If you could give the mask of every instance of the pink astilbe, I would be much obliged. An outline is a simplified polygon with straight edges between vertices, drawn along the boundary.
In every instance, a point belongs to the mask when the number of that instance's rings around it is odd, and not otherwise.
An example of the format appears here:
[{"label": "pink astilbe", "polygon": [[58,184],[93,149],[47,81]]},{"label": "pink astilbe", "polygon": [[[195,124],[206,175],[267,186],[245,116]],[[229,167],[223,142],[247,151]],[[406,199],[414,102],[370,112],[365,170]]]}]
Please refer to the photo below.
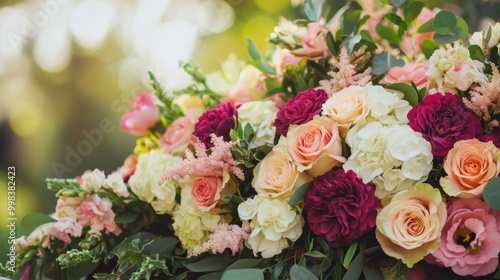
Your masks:
[{"label": "pink astilbe", "polygon": [[210,252],[213,254],[222,254],[226,249],[230,249],[233,257],[234,256],[243,249],[244,241],[248,238],[250,229],[249,222],[244,220],[242,227],[236,225],[222,224],[208,228],[211,232],[209,236],[207,241],[201,245],[196,247],[188,257],[197,256],[201,254],[206,252]]},{"label": "pink astilbe", "polygon": [[474,111],[475,114],[487,123],[487,128],[492,129],[499,126],[498,121],[492,120],[492,116],[500,114],[500,74],[498,68],[492,64],[493,75],[490,82],[486,81],[481,83],[479,87],[475,87],[474,89],[470,91],[470,100],[464,97],[463,100],[466,106]]},{"label": "pink astilbe", "polygon": [[218,174],[222,175],[223,171],[234,175],[244,181],[244,173],[234,158],[233,158],[231,150],[235,143],[231,141],[225,142],[222,137],[216,137],[213,133],[211,141],[214,144],[209,153],[205,145],[196,137],[192,135],[192,139],[194,146],[195,154],[187,148],[185,150],[185,159],[168,167],[164,173],[160,182],[160,184],[169,179],[177,175],[183,178],[194,175],[201,176],[209,175],[213,176]]},{"label": "pink astilbe", "polygon": [[319,82],[321,86],[327,93],[330,97],[334,93],[352,85],[364,86],[371,80],[371,68],[366,69],[364,72],[357,74],[357,71],[360,67],[360,63],[370,54],[366,52],[366,48],[363,48],[353,53],[352,55],[354,62],[352,63],[345,47],[343,47],[340,52],[338,59],[331,59],[332,66],[338,70],[336,72],[332,71],[327,73],[333,78],[329,80],[323,80]]}]

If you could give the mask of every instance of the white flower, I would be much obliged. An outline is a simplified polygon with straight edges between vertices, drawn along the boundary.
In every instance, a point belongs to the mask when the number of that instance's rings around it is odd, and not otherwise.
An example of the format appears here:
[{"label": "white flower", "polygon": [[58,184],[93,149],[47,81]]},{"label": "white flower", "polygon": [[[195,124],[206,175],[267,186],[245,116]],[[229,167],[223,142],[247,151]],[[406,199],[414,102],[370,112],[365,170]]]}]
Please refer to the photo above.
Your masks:
[{"label": "white flower", "polygon": [[495,46],[499,43],[500,37],[500,24],[498,21],[494,26],[490,26],[491,30],[491,35],[490,39],[487,43],[487,47],[490,48],[494,47]]},{"label": "white flower", "polygon": [[484,32],[482,31],[477,31],[479,32],[474,32],[469,39],[469,41],[471,45],[473,44],[477,45],[483,49],[483,40]]},{"label": "white flower", "polygon": [[105,175],[104,172],[98,169],[94,169],[92,172],[88,172],[84,173],[81,177],[82,182],[81,184],[81,188],[90,191],[98,192],[101,188],[103,184],[105,179]]},{"label": "white flower", "polygon": [[398,124],[385,126],[379,122],[371,122],[364,126],[358,125],[349,131],[347,135],[346,141],[351,149],[351,155],[343,167],[346,170],[353,170],[366,183],[372,181],[376,187],[376,196],[381,199],[388,198],[397,192],[402,190],[411,188],[415,183],[425,181],[432,168],[432,162],[431,145],[422,137],[420,133],[415,132],[407,125]]},{"label": "white flower", "polygon": [[253,217],[250,223],[251,233],[246,243],[247,246],[253,250],[255,256],[260,252],[263,258],[269,258],[281,253],[283,249],[287,248],[290,242],[296,241],[302,233],[302,228],[304,222],[298,207],[289,205],[287,200],[282,198],[274,198],[262,195],[257,195],[252,199],[248,199],[246,203],[242,203],[238,208],[240,219],[245,220],[249,217]]},{"label": "white flower", "polygon": [[110,189],[119,196],[121,197],[125,197],[129,196],[129,193],[126,185],[124,182],[121,174],[117,172],[108,175],[108,176],[104,182],[104,187]]},{"label": "white flower", "polygon": [[403,124],[408,123],[407,114],[412,108],[407,101],[402,99],[402,93],[398,92],[391,92],[380,86],[374,86],[370,84],[366,86],[368,94],[366,100],[366,104],[370,110],[369,119],[380,121],[383,124]]},{"label": "white flower", "polygon": [[243,128],[248,124],[250,124],[256,134],[254,141],[250,143],[250,148],[266,145],[272,146],[274,140],[276,128],[273,125],[277,112],[276,106],[274,102],[269,100],[270,101],[257,101],[244,103],[237,109],[238,115],[238,119]]},{"label": "white flower", "polygon": [[138,159],[135,173],[130,178],[128,182],[132,191],[142,200],[151,204],[154,210],[160,214],[171,214],[176,204],[175,197],[178,184],[174,179],[166,180],[161,186],[159,183],[166,168],[174,163],[181,161],[180,157],[169,155],[158,150],[154,150],[147,154],[141,154]]}]

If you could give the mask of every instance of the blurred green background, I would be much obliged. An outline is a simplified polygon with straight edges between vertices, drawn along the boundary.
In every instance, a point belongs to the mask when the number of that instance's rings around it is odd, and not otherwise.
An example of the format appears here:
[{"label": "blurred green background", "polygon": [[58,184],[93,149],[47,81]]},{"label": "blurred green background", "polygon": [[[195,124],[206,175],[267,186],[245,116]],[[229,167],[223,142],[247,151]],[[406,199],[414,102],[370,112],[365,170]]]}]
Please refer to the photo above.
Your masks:
[{"label": "blurred green background", "polygon": [[[154,71],[166,87],[171,89],[184,85],[188,79],[177,66],[179,59],[200,65],[207,72],[214,71],[232,53],[243,59],[249,59],[246,50],[246,38],[252,39],[262,51],[271,47],[265,40],[273,30],[280,16],[290,19],[302,17],[301,9],[293,6],[291,0],[106,0],[27,0],[23,1],[0,1],[0,206],[7,203],[7,167],[16,167],[16,215],[20,220],[26,213],[36,211],[51,213],[55,207],[54,193],[47,190],[43,180],[48,177],[74,178],[88,169],[100,168],[107,174],[117,169],[133,150],[135,138],[119,130],[119,120],[135,96],[148,89],[147,71]],[[484,17],[498,21],[500,4],[489,1],[428,1],[428,7],[444,6],[465,18],[474,31]],[[5,249],[7,216],[7,207],[3,205],[0,209],[0,248]],[[346,2],[338,0],[328,0],[325,5],[331,15]],[[101,121],[114,124],[105,131],[101,129]],[[4,261],[5,255],[1,249],[0,260]]]}]

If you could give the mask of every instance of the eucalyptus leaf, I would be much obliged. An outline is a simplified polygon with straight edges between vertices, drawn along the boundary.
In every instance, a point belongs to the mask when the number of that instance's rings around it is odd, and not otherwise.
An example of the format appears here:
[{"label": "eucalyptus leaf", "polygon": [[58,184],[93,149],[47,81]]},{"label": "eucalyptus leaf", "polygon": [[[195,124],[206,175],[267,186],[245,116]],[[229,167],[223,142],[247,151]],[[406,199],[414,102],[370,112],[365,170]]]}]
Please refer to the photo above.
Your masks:
[{"label": "eucalyptus leaf", "polygon": [[490,180],[489,180],[484,189],[483,193],[483,197],[485,201],[491,208],[496,210],[500,210],[500,177],[497,177]]},{"label": "eucalyptus leaf", "polygon": [[293,194],[290,198],[288,202],[289,205],[293,205],[297,203],[304,198],[306,194],[310,184],[310,182],[307,182],[299,187]]},{"label": "eucalyptus leaf", "polygon": [[206,274],[198,278],[197,280],[220,280],[223,274],[223,272],[216,272],[212,273]]},{"label": "eucalyptus leaf", "polygon": [[435,17],[433,23],[434,31],[438,34],[443,35],[447,35],[451,33],[456,28],[457,24],[457,20],[456,15],[452,12],[447,10],[443,10],[439,12],[438,12]]},{"label": "eucalyptus leaf", "polygon": [[354,49],[355,45],[361,41],[362,40],[362,36],[360,35],[355,35],[347,39],[342,42],[341,47],[345,46],[349,54],[351,54]]},{"label": "eucalyptus leaf", "polygon": [[204,258],[198,261],[194,262],[190,262],[186,261],[182,262],[182,266],[183,265],[188,269],[193,272],[210,272],[221,271],[227,268],[234,260],[230,255],[226,253],[226,254],[215,255],[211,255]]},{"label": "eucalyptus leaf", "polygon": [[408,1],[406,0],[389,0],[390,4],[396,7],[398,7],[403,5]]},{"label": "eucalyptus leaf", "polygon": [[397,66],[404,66],[405,62],[401,59],[392,55],[390,55],[386,53],[382,53],[382,54],[375,55],[372,60],[372,74],[377,75],[383,74],[387,72],[390,68]]},{"label": "eucalyptus leaf", "polygon": [[22,218],[21,222],[21,226],[22,226],[28,229],[35,229],[40,226],[47,223],[54,222],[57,220],[44,213],[37,212],[33,212],[26,215]]},{"label": "eucalyptus leaf", "polygon": [[313,273],[304,266],[296,264],[291,267],[289,272],[290,274],[290,279],[293,280],[311,280],[318,279]]},{"label": "eucalyptus leaf", "polygon": [[412,107],[416,107],[418,104],[419,99],[417,91],[409,84],[405,83],[394,83],[387,86],[386,85],[386,89],[390,89],[398,91],[403,93],[404,94],[404,98],[403,99],[409,102],[409,103]]},{"label": "eucalyptus leaf", "polygon": [[263,262],[263,259],[240,259],[232,264],[226,268],[226,271],[230,270],[239,269],[254,268],[258,266],[259,264]]},{"label": "eucalyptus leaf", "polygon": [[322,12],[323,6],[322,0],[306,0],[304,3],[304,11],[308,19],[312,21],[318,21],[320,18]]},{"label": "eucalyptus leaf", "polygon": [[264,276],[263,271],[262,269],[247,268],[245,269],[237,269],[225,271],[222,276],[221,280],[236,280],[247,279],[264,280]]}]

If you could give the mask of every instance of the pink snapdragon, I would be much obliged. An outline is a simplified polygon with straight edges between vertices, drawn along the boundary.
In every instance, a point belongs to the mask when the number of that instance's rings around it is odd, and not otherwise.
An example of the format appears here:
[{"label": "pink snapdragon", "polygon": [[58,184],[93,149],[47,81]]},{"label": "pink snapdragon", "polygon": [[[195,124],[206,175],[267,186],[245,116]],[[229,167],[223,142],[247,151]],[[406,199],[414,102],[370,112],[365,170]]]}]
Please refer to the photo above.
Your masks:
[{"label": "pink snapdragon", "polygon": [[150,93],[143,93],[140,97],[136,98],[132,103],[133,111],[125,113],[121,120],[121,129],[135,136],[142,136],[146,134],[150,128],[154,126],[158,122],[160,118],[160,113],[158,109],[154,103],[154,96]]},{"label": "pink snapdragon", "polygon": [[82,233],[82,226],[74,218],[68,217],[64,217],[55,222],[50,224],[42,229],[42,234],[51,236],[62,241],[67,244],[71,243],[70,235],[74,237],[79,237]]},{"label": "pink snapdragon", "polygon": [[110,232],[116,235],[120,234],[121,230],[115,222],[114,220],[115,216],[114,212],[112,210],[112,204],[107,198],[101,199],[98,195],[94,194],[95,195],[88,195],[82,203],[78,207],[76,210],[78,217],[78,221],[80,225],[85,226],[90,226],[89,234],[96,236],[101,236],[101,233],[104,229],[107,235]]}]

